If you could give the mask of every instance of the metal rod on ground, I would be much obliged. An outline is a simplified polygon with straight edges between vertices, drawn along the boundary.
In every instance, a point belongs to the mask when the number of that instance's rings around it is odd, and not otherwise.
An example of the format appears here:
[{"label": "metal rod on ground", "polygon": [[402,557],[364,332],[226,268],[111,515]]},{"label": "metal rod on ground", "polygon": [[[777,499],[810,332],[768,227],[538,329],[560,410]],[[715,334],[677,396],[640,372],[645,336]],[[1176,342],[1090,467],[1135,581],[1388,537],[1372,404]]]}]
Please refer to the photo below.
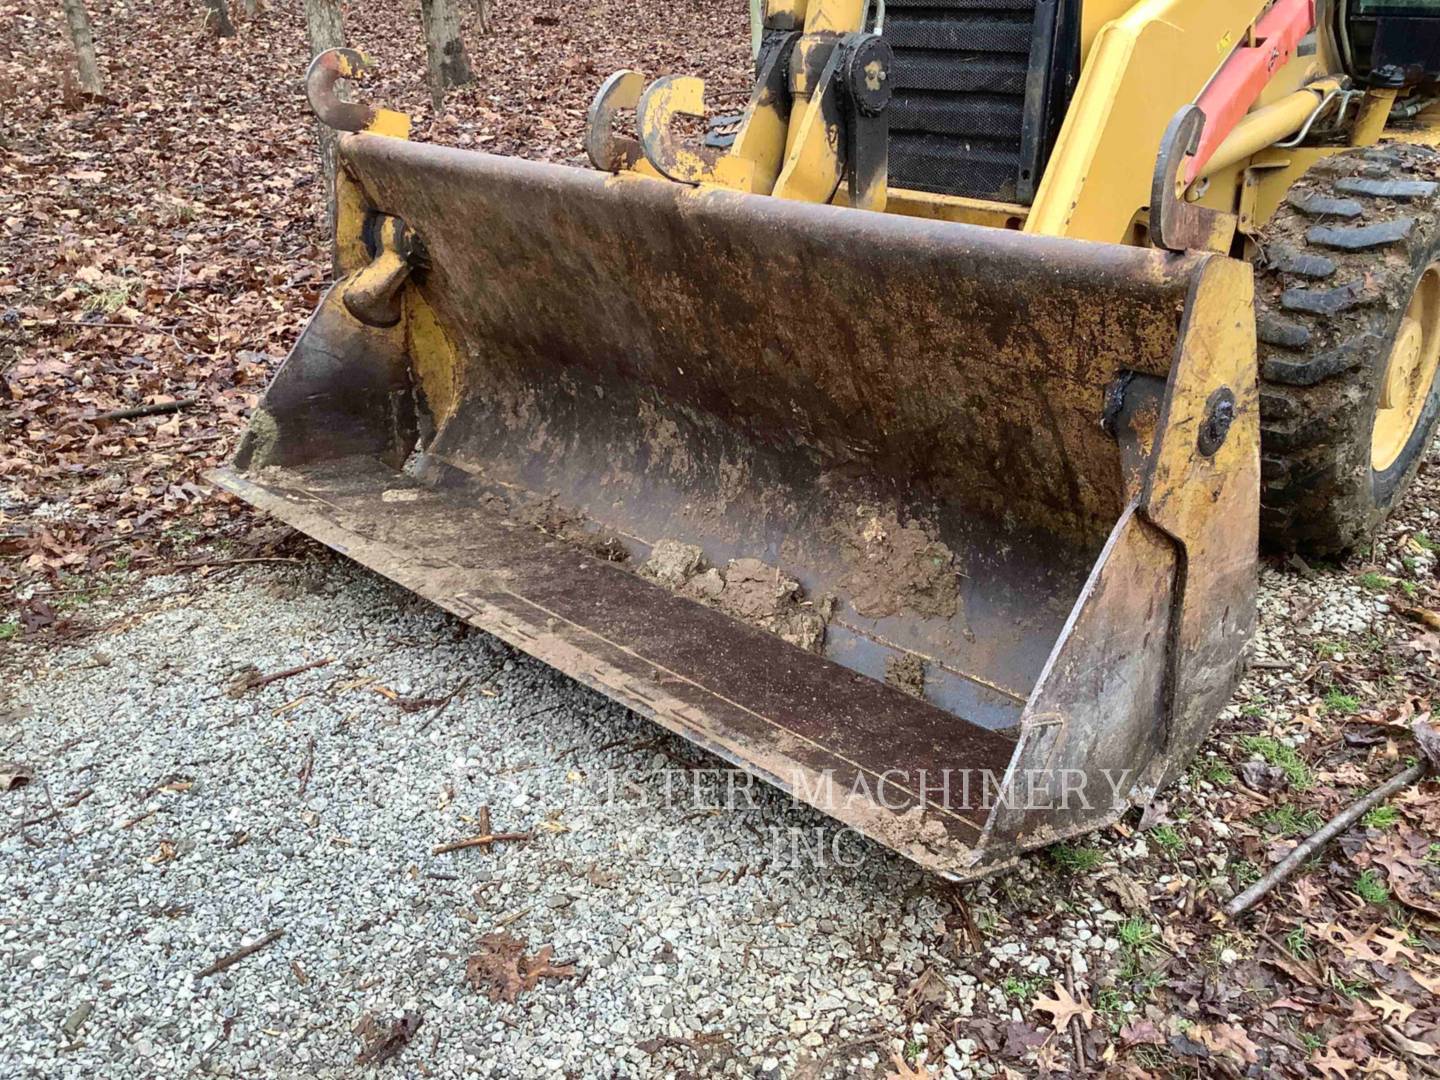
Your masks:
[{"label": "metal rod on ground", "polygon": [[1223,910],[1227,917],[1233,918],[1247,910],[1261,898],[1292,875],[1308,858],[1332,839],[1344,832],[1375,806],[1424,777],[1430,768],[1429,762],[1423,760],[1399,773],[1333,818],[1317,832],[1301,843],[1266,876],[1230,901]]}]

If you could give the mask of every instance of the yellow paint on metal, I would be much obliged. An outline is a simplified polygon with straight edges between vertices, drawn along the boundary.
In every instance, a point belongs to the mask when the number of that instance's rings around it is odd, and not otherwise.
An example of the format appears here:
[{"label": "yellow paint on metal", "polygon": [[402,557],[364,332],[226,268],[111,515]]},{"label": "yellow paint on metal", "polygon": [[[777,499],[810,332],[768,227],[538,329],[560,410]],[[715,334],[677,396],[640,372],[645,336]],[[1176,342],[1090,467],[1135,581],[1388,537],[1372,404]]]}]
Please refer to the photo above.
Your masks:
[{"label": "yellow paint on metal", "polygon": [[334,247],[334,267],[337,277],[352,273],[369,264],[369,256],[363,237],[363,233],[368,204],[359,185],[343,167],[337,166],[335,182],[336,213]]},{"label": "yellow paint on metal", "polygon": [[1087,62],[1094,42],[1105,25],[1125,14],[1134,4],[1134,0],[1085,0],[1081,6],[1081,59],[1082,65]]},{"label": "yellow paint on metal", "polygon": [[770,194],[783,166],[788,126],[786,119],[776,108],[751,105],[728,157],[745,160],[751,164],[751,186],[745,190],[761,194]]},{"label": "yellow paint on metal", "polygon": [[813,0],[807,5],[804,27],[806,34],[829,33],[842,34],[860,30],[866,0]]},{"label": "yellow paint on metal", "polygon": [[815,202],[828,202],[835,194],[843,173],[839,127],[826,122],[823,109],[824,93],[818,93],[811,99],[792,111],[791,131],[792,137],[784,166],[773,190],[776,197]]},{"label": "yellow paint on metal", "polygon": [[1206,44],[1219,41],[1227,32],[1236,38],[1245,32],[1259,12],[1256,0],[1142,0],[1097,33],[1026,226],[1026,232],[1113,242],[1122,241],[1137,210],[1147,205],[1161,135],[1179,108],[1194,99],[1225,59]]},{"label": "yellow paint on metal", "polygon": [[1428,267],[1421,277],[1404,315],[1387,363],[1372,433],[1372,468],[1382,472],[1394,465],[1409,442],[1429,398],[1440,362],[1440,262]]},{"label": "yellow paint on metal", "polygon": [[768,0],[765,11],[764,26],[782,29],[800,29],[806,24],[808,0]]},{"label": "yellow paint on metal", "polygon": [[407,347],[419,385],[437,428],[443,427],[453,415],[459,403],[459,392],[462,385],[462,374],[458,365],[458,352],[430,306],[416,288],[410,287],[406,296],[406,323]]},{"label": "yellow paint on metal", "polygon": [[677,114],[703,118],[705,114],[705,83],[700,77],[674,75],[655,80],[642,96],[637,111],[637,126],[641,144],[650,163],[664,175],[681,182],[698,183],[708,178],[711,171],[711,162],[674,135],[671,125]]},{"label": "yellow paint on metal", "polygon": [[1371,88],[1366,94],[1360,105],[1359,112],[1350,136],[1350,145],[1358,147],[1374,145],[1379,139],[1387,124],[1390,112],[1398,93],[1394,88],[1382,89]]},{"label": "yellow paint on metal", "polygon": [[365,129],[368,133],[407,140],[410,136],[411,120],[408,114],[386,108],[376,108],[374,120]]},{"label": "yellow paint on metal", "polygon": [[814,87],[806,79],[819,66],[809,59],[817,50],[834,50],[839,35],[860,30],[865,8],[864,0],[811,0],[806,9],[805,36],[795,45],[791,66],[791,90],[795,95],[786,136],[784,162],[772,192],[776,197],[815,202],[829,202],[836,192],[844,170],[839,125],[826,120],[824,76]]},{"label": "yellow paint on metal", "polygon": [[[1017,230],[1022,227],[1029,209],[1019,204],[946,195],[891,187],[888,192],[886,211],[913,217],[956,222]],[[847,193],[842,188],[834,201],[841,206],[848,203]]]}]

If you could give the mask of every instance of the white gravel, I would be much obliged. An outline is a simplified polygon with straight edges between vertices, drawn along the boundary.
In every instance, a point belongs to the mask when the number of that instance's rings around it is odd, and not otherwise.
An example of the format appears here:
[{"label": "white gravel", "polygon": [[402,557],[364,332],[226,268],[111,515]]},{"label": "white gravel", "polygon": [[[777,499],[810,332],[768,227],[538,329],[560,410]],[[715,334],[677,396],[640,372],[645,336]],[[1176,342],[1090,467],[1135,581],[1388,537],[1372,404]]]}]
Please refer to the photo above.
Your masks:
[{"label": "white gravel", "polygon": [[[779,1076],[864,1037],[881,1038],[830,1060],[874,1066],[905,1027],[898,996],[926,964],[947,963],[943,989],[963,1011],[977,989],[935,946],[945,887],[896,857],[757,785],[749,812],[713,812],[726,787],[718,761],[361,570],[335,561],[312,569],[258,569],[210,588],[180,578],[154,579],[113,631],[52,652],[19,648],[37,669],[20,677],[0,711],[0,756],[35,764],[35,782],[2,796],[6,834],[0,845],[0,1029],[6,1032],[0,1075],[354,1075],[358,1017],[418,1010],[424,1021],[411,1046],[383,1070],[442,1075],[667,1075],[680,1068]],[[465,959],[482,933],[498,927],[579,966],[580,979],[547,981],[512,1005],[494,1004],[464,982]],[[433,856],[431,846],[474,832],[466,818],[488,804],[497,830],[538,830],[535,842]],[[334,662],[233,699],[226,690],[245,663],[269,673],[328,656]],[[286,936],[213,978],[195,977],[209,963],[276,927]],[[437,697],[468,678],[471,687],[445,709],[406,712],[377,691]],[[789,836],[837,846],[844,866],[791,855]],[[93,793],[51,820],[17,828],[89,788]],[[313,737],[313,773],[302,799],[299,778]],[[91,1004],[72,1040],[62,1026]],[[180,789],[144,793],[174,776]]]}]

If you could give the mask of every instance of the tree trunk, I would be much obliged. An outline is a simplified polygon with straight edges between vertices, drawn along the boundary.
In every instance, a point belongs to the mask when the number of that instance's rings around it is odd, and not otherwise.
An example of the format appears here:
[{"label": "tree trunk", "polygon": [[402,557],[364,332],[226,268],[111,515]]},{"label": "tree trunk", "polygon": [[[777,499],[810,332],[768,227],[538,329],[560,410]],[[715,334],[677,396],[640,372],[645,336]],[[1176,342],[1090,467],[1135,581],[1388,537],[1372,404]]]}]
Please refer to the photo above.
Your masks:
[{"label": "tree trunk", "polygon": [[92,30],[83,0],[62,0],[63,8],[67,20],[70,36],[76,52],[80,88],[86,93],[97,96],[103,95],[103,80],[98,66]]},{"label": "tree trunk", "polygon": [[434,107],[437,112],[442,108],[444,92],[447,87],[463,85],[471,81],[473,77],[461,33],[458,9],[451,0],[419,0],[426,38],[428,75]]},{"label": "tree trunk", "polygon": [[253,18],[258,14],[260,6],[259,0],[244,0],[244,10],[248,18]]},{"label": "tree trunk", "polygon": [[205,0],[206,13],[205,24],[218,38],[235,37],[237,33],[229,13],[227,0]]},{"label": "tree trunk", "polygon": [[479,27],[482,34],[489,34],[492,28],[493,14],[493,0],[476,0],[479,23]]},{"label": "tree trunk", "polygon": [[[343,16],[337,0],[305,0],[305,13],[308,39],[312,57],[332,48],[344,47],[345,42]],[[326,125],[316,122],[325,187],[327,239],[334,236],[336,217],[335,174],[336,170],[335,133]]]}]

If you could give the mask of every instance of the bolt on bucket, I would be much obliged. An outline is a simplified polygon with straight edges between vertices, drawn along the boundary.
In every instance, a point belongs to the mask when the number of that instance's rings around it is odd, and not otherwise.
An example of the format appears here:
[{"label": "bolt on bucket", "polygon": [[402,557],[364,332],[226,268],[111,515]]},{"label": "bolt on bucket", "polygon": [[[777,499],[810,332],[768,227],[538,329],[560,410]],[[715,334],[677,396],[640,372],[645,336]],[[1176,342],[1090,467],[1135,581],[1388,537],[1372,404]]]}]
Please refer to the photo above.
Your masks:
[{"label": "bolt on bucket", "polygon": [[1103,825],[1148,797],[1186,761],[1230,692],[1254,613],[1258,484],[1257,402],[1249,269],[1229,259],[1079,242],[719,191],[352,134],[341,138],[339,261],[343,270],[268,390],[221,486],[399,583],[939,873],[960,879],[990,872],[1028,849]]}]

